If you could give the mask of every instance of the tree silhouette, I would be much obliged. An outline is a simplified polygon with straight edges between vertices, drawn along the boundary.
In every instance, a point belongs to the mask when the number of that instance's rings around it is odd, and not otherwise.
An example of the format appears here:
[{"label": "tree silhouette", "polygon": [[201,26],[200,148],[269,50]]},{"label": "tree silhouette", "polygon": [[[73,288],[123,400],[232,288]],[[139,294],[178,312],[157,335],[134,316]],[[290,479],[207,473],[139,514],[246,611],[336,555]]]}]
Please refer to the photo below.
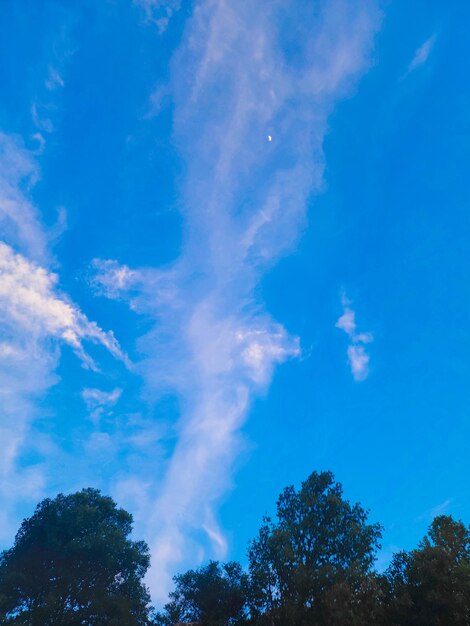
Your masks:
[{"label": "tree silhouette", "polygon": [[246,614],[248,591],[248,576],[244,574],[240,565],[234,562],[223,564],[212,561],[207,566],[175,576],[175,589],[170,595],[170,601],[165,607],[164,612],[158,615],[156,619],[157,624],[172,626],[179,623],[196,623],[202,626],[241,626],[246,623]]},{"label": "tree silhouette", "polygon": [[390,566],[386,572],[386,581],[388,596],[388,624],[404,626],[468,626],[470,622],[470,535],[468,527],[449,516],[438,516],[433,521],[426,536],[417,549],[409,553],[402,552],[395,555]]},{"label": "tree silhouette", "polygon": [[294,626],[317,624],[361,624],[363,610],[372,611],[372,600],[379,591],[378,583],[371,570],[375,553],[379,546],[381,527],[377,524],[368,524],[366,511],[358,504],[352,505],[343,498],[341,485],[335,481],[332,472],[313,472],[299,490],[289,487],[282,492],[277,503],[277,520],[265,519],[258,536],[252,543],[249,550],[249,565],[252,584],[252,612],[255,623],[284,626],[288,624]]},{"label": "tree silhouette", "polygon": [[0,560],[0,623],[5,624],[21,624],[35,626],[123,625],[138,626],[149,623],[149,595],[141,580],[150,564],[147,545],[141,541],[132,541],[128,538],[132,528],[132,516],[123,509],[119,509],[111,498],[103,496],[96,489],[85,489],[70,495],[59,494],[54,500],[46,499],[38,505],[32,517],[23,521],[12,548],[2,553]]}]

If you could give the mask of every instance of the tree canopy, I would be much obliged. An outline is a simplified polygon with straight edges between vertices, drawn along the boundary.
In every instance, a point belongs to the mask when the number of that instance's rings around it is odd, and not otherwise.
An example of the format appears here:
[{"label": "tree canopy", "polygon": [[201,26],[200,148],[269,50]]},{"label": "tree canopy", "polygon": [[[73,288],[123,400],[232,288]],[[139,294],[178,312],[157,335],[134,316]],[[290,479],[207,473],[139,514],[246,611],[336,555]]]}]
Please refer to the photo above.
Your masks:
[{"label": "tree canopy", "polygon": [[248,577],[243,571],[240,565],[234,562],[223,564],[211,560],[208,565],[175,577],[175,590],[170,593],[170,602],[166,605],[163,613],[157,616],[157,624],[170,626],[176,623],[191,623],[195,622],[208,626],[240,626],[246,623],[248,591]]},{"label": "tree canopy", "polygon": [[37,507],[32,517],[23,521],[11,549],[3,552],[0,558],[0,620],[2,624],[21,624],[35,626],[79,626],[83,625],[104,626],[124,625],[137,626],[149,623],[149,593],[141,581],[149,565],[148,545],[141,541],[130,541],[129,536],[132,529],[132,515],[116,506],[115,502],[94,489],[85,489],[70,495],[59,494],[55,499],[45,499]]},{"label": "tree canopy", "polygon": [[387,570],[381,574],[374,569],[374,560],[380,545],[382,528],[378,523],[369,523],[368,512],[359,504],[352,504],[343,497],[343,490],[331,472],[313,472],[298,488],[288,487],[280,493],[274,518],[265,517],[257,536],[249,545],[247,571],[237,562],[222,563],[215,561],[173,577],[175,585],[163,610],[155,615],[150,604],[149,593],[142,581],[149,566],[149,551],[144,541],[131,541],[132,516],[94,488],[42,501],[30,518],[24,520],[16,536],[13,547],[0,555],[0,623],[6,625],[43,626],[172,626],[371,626],[470,626],[470,528],[446,515],[436,517],[415,550],[395,554]]},{"label": "tree canopy", "polygon": [[442,515],[434,519],[427,534],[416,549],[409,553],[401,552],[395,555],[386,573],[387,600],[389,623],[406,626],[437,626],[441,625],[464,626],[470,624],[470,531],[461,521],[455,521],[452,517]]},{"label": "tree canopy", "polygon": [[249,566],[252,584],[252,612],[256,622],[277,625],[291,624],[296,626],[319,623],[343,623],[354,624],[360,617],[357,608],[359,599],[366,589],[374,586],[371,569],[381,536],[381,526],[367,523],[368,513],[358,504],[352,505],[344,499],[341,485],[335,481],[331,472],[313,472],[297,491],[294,487],[285,488],[277,501],[277,520],[265,518],[258,535],[249,548]]}]

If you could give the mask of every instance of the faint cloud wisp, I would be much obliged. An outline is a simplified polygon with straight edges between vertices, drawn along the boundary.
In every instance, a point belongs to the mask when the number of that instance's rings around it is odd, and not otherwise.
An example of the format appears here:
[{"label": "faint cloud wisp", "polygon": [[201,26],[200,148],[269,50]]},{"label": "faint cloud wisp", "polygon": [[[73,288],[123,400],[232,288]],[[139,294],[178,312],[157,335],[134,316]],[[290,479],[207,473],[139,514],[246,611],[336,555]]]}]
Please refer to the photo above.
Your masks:
[{"label": "faint cloud wisp", "polygon": [[351,301],[343,294],[341,300],[343,308],[343,313],[336,322],[335,326],[346,333],[350,339],[350,343],[347,349],[347,355],[352,375],[355,381],[359,382],[364,380],[368,377],[370,357],[365,346],[373,341],[373,335],[369,332],[356,332],[357,327],[355,317],[355,312],[351,307]]},{"label": "faint cloud wisp", "polygon": [[427,62],[434,47],[437,38],[437,34],[434,34],[426,40],[416,51],[414,56],[408,67],[404,77],[408,76],[411,73],[417,69],[422,66]]},{"label": "faint cloud wisp", "polygon": [[181,4],[181,0],[134,0],[135,4],[143,9],[147,20],[155,24],[159,32],[162,33],[166,30],[173,15],[176,12],[180,9]]}]

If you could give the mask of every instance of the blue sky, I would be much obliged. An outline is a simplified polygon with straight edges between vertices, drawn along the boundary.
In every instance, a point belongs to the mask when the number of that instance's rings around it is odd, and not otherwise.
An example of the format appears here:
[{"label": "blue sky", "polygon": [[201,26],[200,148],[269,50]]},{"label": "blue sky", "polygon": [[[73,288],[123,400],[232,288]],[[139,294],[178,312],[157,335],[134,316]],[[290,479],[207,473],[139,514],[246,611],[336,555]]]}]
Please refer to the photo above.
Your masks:
[{"label": "blue sky", "polygon": [[435,514],[442,511],[468,520],[469,354],[469,190],[466,174],[470,144],[467,25],[470,7],[431,0],[408,2],[274,0],[270,2],[119,0],[74,3],[3,0],[0,11],[0,359],[1,423],[0,542],[8,547],[21,520],[41,498],[91,485],[111,494],[135,515],[136,534],[149,542],[154,562],[148,580],[156,603],[164,601],[173,574],[212,558],[245,560],[246,545],[284,486],[298,483],[315,469],[332,469],[351,500],[359,500],[385,528],[380,568],[395,550],[414,546]]}]

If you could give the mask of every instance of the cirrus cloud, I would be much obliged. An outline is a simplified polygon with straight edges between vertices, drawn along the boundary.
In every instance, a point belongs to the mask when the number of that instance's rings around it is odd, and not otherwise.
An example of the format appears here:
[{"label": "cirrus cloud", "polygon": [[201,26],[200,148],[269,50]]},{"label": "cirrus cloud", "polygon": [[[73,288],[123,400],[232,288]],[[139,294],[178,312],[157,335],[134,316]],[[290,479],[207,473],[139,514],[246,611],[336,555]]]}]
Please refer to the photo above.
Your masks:
[{"label": "cirrus cloud", "polygon": [[[185,224],[182,256],[168,268],[131,269],[114,261],[95,261],[95,288],[113,298],[127,298],[133,310],[153,321],[153,329],[137,342],[143,359],[137,366],[150,394],[170,389],[179,395],[182,410],[175,430],[178,436],[163,479],[145,487],[139,519],[147,519],[146,533],[153,554],[149,582],[156,601],[164,601],[176,569],[212,555],[221,558],[227,546],[217,520],[217,503],[230,486],[232,464],[243,445],[240,432],[254,397],[268,388],[275,366],[300,354],[300,341],[271,317],[256,295],[262,278],[279,258],[294,248],[305,225],[309,198],[322,189],[324,165],[322,145],[328,126],[328,117],[337,101],[349,93],[368,64],[373,37],[381,19],[375,3],[367,1],[353,6],[342,0],[321,3],[247,0],[236,4],[220,0],[197,1],[173,60],[171,84],[164,86],[174,105],[174,142],[187,166],[180,192]],[[149,10],[160,2],[141,2]]]}]

